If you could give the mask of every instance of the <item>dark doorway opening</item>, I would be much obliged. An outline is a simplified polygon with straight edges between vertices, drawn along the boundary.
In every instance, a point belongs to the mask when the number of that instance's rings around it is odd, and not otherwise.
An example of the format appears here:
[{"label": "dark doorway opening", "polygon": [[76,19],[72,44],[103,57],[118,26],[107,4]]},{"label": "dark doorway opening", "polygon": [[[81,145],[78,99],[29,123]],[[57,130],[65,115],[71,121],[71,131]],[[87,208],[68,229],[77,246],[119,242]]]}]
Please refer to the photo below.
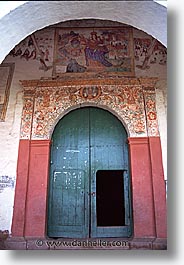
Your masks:
[{"label": "dark doorway opening", "polygon": [[123,174],[124,170],[98,170],[96,174],[96,183],[97,187],[96,189],[97,219],[97,226],[124,226],[125,224],[125,214],[124,189],[124,185]]}]

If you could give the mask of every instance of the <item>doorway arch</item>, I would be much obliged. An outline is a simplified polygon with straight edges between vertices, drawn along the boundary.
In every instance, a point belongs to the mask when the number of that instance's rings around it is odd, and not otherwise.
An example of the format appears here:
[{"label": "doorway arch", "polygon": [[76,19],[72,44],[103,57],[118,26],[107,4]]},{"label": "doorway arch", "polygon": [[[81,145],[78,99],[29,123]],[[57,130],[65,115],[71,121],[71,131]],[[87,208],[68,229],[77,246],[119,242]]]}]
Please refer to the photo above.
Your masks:
[{"label": "doorway arch", "polygon": [[127,133],[121,122],[112,114],[106,110],[94,107],[84,107],[70,112],[59,121],[54,130],[52,138],[49,193],[48,204],[48,229],[47,233],[49,237],[70,237],[74,238],[103,237],[130,237],[132,233],[131,216],[129,165],[127,139]]}]

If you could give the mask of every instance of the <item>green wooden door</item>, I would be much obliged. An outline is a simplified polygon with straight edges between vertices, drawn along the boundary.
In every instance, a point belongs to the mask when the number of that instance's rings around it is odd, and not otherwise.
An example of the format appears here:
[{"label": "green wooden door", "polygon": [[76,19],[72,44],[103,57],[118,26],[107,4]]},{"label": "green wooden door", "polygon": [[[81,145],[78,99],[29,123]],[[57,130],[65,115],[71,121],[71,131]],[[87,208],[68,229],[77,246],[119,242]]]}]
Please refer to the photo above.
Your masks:
[{"label": "green wooden door", "polygon": [[48,213],[48,237],[76,237],[80,238],[95,237],[127,237],[131,235],[131,225],[130,192],[127,141],[127,135],[125,130],[121,123],[117,118],[107,111],[98,108],[86,107],[71,112],[59,121],[54,131],[52,139],[51,155],[50,178]]},{"label": "green wooden door", "polygon": [[107,111],[97,109],[93,109],[90,112],[90,141],[91,167],[90,171],[91,175],[91,187],[92,191],[91,202],[91,237],[123,237],[131,235],[129,187],[129,179],[128,158],[127,135],[125,130],[121,123],[117,118]]},{"label": "green wooden door", "polygon": [[88,237],[89,235],[88,229],[89,223],[89,215],[88,211],[89,207],[89,197],[87,194],[89,191],[89,116],[89,109],[83,109],[80,111],[73,111],[64,117],[57,125],[54,131],[52,139],[51,156],[50,179],[49,210],[48,215],[48,236],[53,237]]}]

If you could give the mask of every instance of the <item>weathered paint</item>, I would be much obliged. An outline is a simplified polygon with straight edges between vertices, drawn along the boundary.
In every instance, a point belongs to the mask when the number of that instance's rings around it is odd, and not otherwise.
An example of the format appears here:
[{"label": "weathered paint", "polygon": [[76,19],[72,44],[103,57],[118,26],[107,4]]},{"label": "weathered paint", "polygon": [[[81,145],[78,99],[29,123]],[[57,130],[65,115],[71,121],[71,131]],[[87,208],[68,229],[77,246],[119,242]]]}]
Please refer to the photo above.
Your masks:
[{"label": "weathered paint", "polygon": [[150,156],[151,160],[151,165],[152,179],[153,185],[154,205],[155,214],[156,232],[157,238],[167,238],[167,216],[166,211],[167,213],[166,204],[166,192],[165,185],[163,168],[162,159],[162,153],[161,149],[160,138],[158,137],[149,137]]},{"label": "weathered paint", "polygon": [[[19,182],[20,174],[16,174],[16,170],[18,147],[20,136],[21,115],[23,106],[23,97],[22,88],[20,87],[19,80],[28,79],[40,79],[41,77],[48,78],[52,76],[52,68],[45,72],[39,68],[39,60],[26,60],[25,57],[20,58],[14,57],[8,55],[3,63],[15,63],[16,65],[10,90],[10,94],[6,116],[5,121],[0,123],[0,141],[1,149],[0,166],[1,176],[7,176],[10,178],[17,175],[17,182]],[[1,206],[0,229],[8,229],[11,233],[10,229],[12,216],[13,202],[13,189],[5,188],[1,194],[2,199],[1,202]],[[161,136],[162,148],[162,152],[166,158],[165,123],[165,113],[162,111],[158,111],[163,105],[158,96],[156,100],[157,108],[157,114],[159,122],[159,132]],[[136,76],[158,76],[165,79],[166,77],[166,67],[164,68],[162,64],[157,67],[157,64],[152,64],[150,68],[145,70],[136,68],[137,62],[135,65],[136,72]],[[134,37],[139,38],[151,38],[146,34],[138,30],[134,30]],[[113,21],[110,22],[106,21],[97,21],[99,27],[103,22],[103,26],[113,26]],[[19,217],[24,216],[24,208],[19,207],[17,211],[21,213]],[[87,23],[90,27],[91,20],[87,21],[81,21],[76,22],[78,23]],[[66,25],[74,26],[75,21],[68,21]],[[7,205],[10,209],[8,215],[5,215]],[[22,191],[25,187],[23,178],[22,180],[23,186]],[[164,160],[165,169],[166,171],[166,159]],[[86,103],[88,100],[83,103],[91,105],[91,102]],[[114,111],[114,105],[109,107]],[[42,34],[45,36],[45,30],[43,30]],[[162,95],[165,101],[165,94]],[[132,108],[131,103],[128,107]],[[19,227],[16,232],[19,233]],[[36,35],[40,35],[37,31]],[[97,104],[95,100],[93,104]],[[10,196],[7,195],[9,191]],[[109,92],[108,96],[111,96]],[[24,156],[22,156],[24,162]],[[65,104],[64,99],[63,102]]]},{"label": "weathered paint", "polygon": [[[35,4],[36,3],[30,1],[14,10],[2,18],[0,22],[0,30],[4,40],[3,45],[1,45],[0,54],[0,61],[2,61],[12,48],[23,39],[35,31],[56,23],[63,21],[85,18],[91,18],[107,20],[117,21],[131,25],[146,32],[163,43],[166,47],[167,43],[167,9],[152,1],[136,1],[132,2],[126,1],[117,1],[115,5],[113,1],[102,2],[98,0],[98,4],[92,1],[87,1],[85,2],[81,1],[76,5],[75,1],[61,2],[63,1],[48,1],[44,3],[41,1]],[[24,25],[24,29],[23,31],[20,25]],[[21,16],[23,12],[26,16]],[[13,28],[16,27],[16,30]]]},{"label": "weathered paint", "polygon": [[[128,151],[126,142],[127,136],[126,132],[121,123],[118,119],[108,112],[98,108],[83,108],[71,112],[62,119],[57,125],[53,134],[52,140],[51,159],[49,208],[48,235],[51,237],[118,237],[126,236],[131,236],[129,182],[129,178]],[[125,225],[120,227],[113,226],[111,227],[97,227],[96,202],[96,174],[98,170],[122,170],[127,172],[121,175],[124,180],[125,213],[126,219]],[[104,181],[104,186],[107,184]],[[109,215],[111,214],[109,209]]]},{"label": "weathered paint", "polygon": [[148,137],[144,137],[140,138],[129,138],[130,152],[131,173],[132,177],[132,187],[133,209],[134,231],[134,238],[154,237],[156,236],[155,225],[154,202],[153,195],[153,191],[151,171],[151,166],[149,146]]},{"label": "weathered paint", "polygon": [[140,138],[129,138],[132,182],[133,211],[134,227],[134,238],[154,237],[158,238],[167,239],[167,227],[166,223],[167,219],[165,185],[163,174],[162,156],[160,142],[160,137],[144,137]]},{"label": "weathered paint", "polygon": [[49,150],[50,140],[42,141],[38,141],[20,140],[19,149],[18,170],[17,175],[16,192],[14,204],[14,211],[12,227],[12,235],[21,237],[23,236],[27,237],[31,237],[44,236],[45,234],[46,215],[47,201],[47,194],[49,155],[50,154]]},{"label": "weathered paint", "polygon": [[24,234],[24,228],[26,216],[25,215],[25,211],[27,195],[27,188],[29,169],[30,149],[30,141],[28,140],[20,140],[19,145],[19,150],[17,168],[17,176],[14,203],[14,211],[12,225],[12,235],[16,237],[22,237]]},{"label": "weathered paint", "polygon": [[[160,138],[158,137],[145,138],[140,138],[129,138],[130,150],[131,174],[132,199],[133,216],[134,238],[157,238],[165,240],[166,236],[166,213],[165,190],[162,172]],[[12,228],[13,234],[11,235],[20,237],[27,236],[45,237],[47,213],[46,211],[48,172],[46,169],[42,170],[44,166],[48,169],[49,165],[48,155],[50,152],[49,141],[45,140],[36,141],[22,140],[21,139],[19,149],[18,174],[16,190],[13,224]],[[28,175],[27,181],[25,173],[30,170],[32,172],[35,170],[41,173],[33,175]],[[36,195],[37,199],[36,204],[34,207],[28,207],[27,202],[32,203]],[[35,141],[35,151],[30,151],[30,143],[34,144]],[[28,152],[33,159],[28,162]],[[29,192],[27,192],[26,184],[28,180],[29,186]],[[28,230],[24,231],[24,226],[26,225],[27,229]],[[44,188],[39,188],[43,185],[44,183]],[[157,247],[161,243],[157,242]],[[36,152],[39,156],[35,157]],[[47,159],[41,159],[46,156]],[[30,226],[32,222],[34,225]]]}]

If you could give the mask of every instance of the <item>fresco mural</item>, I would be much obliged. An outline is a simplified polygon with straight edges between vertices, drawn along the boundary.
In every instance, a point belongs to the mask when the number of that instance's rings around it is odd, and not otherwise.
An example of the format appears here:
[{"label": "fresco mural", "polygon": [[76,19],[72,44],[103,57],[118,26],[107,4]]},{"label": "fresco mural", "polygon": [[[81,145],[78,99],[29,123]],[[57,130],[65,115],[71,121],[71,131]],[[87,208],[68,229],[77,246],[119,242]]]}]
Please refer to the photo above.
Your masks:
[{"label": "fresco mural", "polygon": [[48,71],[51,67],[52,69],[53,61],[53,54],[54,34],[54,30],[52,29],[43,29],[45,30],[38,31],[32,34],[24,40],[18,45],[10,52],[10,56],[17,57],[20,59],[23,59],[29,62],[31,60],[38,60],[39,64],[39,70]]},{"label": "fresco mural", "polygon": [[10,87],[12,79],[14,68],[14,64],[5,63],[0,65],[0,121],[5,121],[5,119],[7,108],[9,97]]},{"label": "fresco mural", "polygon": [[[125,80],[110,79],[102,80],[86,80],[68,81],[60,82],[56,80],[48,81],[25,80],[20,82],[24,89],[24,104],[22,116],[21,133],[21,139],[50,139],[50,135],[55,123],[59,118],[61,114],[72,107],[87,104],[95,104],[95,106],[105,106],[115,111],[124,121],[129,131],[131,137],[144,136],[159,136],[156,108],[156,102],[154,85],[157,80],[144,80],[132,78],[123,79]],[[141,82],[146,82],[146,88],[144,85],[140,85]]]},{"label": "fresco mural", "polygon": [[9,55],[14,58],[16,63],[18,62],[16,58],[23,60],[28,63],[32,61],[38,62],[38,69],[45,72],[52,68],[50,75],[55,78],[71,76],[73,73],[79,76],[84,73],[88,75],[94,74],[113,75],[131,76],[148,74],[149,69],[149,75],[153,76],[154,74],[159,75],[160,70],[166,68],[167,60],[167,49],[160,43],[152,37],[141,31],[129,26],[97,26],[89,27],[89,25],[82,27],[75,22],[73,27],[59,25],[46,28],[32,34],[25,39],[12,50]]},{"label": "fresco mural", "polygon": [[55,58],[54,60],[55,64],[54,69],[56,74],[62,73],[64,72],[69,73],[98,72],[119,72],[125,75],[134,75],[133,52],[133,42],[132,29],[129,27],[122,28],[79,28],[72,29],[56,28],[56,37]]},{"label": "fresco mural", "polygon": [[134,38],[134,49],[135,63],[135,67],[136,67],[143,70],[149,69],[153,64],[157,64],[165,66],[167,62],[167,49],[156,40],[155,39],[145,38]]}]

